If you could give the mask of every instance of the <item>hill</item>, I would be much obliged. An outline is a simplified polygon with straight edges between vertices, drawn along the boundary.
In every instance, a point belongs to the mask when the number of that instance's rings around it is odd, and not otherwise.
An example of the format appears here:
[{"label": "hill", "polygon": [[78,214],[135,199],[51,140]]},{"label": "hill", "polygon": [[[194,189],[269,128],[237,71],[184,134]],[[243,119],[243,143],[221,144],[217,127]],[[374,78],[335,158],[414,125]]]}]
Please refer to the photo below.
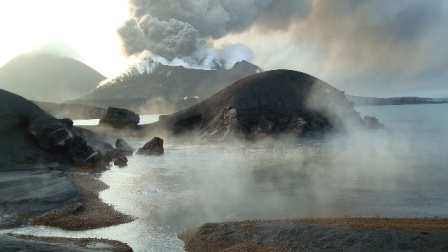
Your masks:
[{"label": "hill", "polygon": [[32,100],[52,102],[60,102],[76,98],[88,92],[97,86],[101,80],[105,80],[105,77],[93,69],[81,62],[71,58],[67,58],[46,54],[32,54],[23,54],[13,59],[0,68],[0,88],[10,91]]},{"label": "hill", "polygon": [[244,61],[236,63],[232,69],[218,69],[212,70],[190,69],[179,66],[171,66],[163,65],[147,57],[140,65],[132,67],[125,73],[120,76],[106,81],[86,95],[68,102],[73,103],[84,104],[101,107],[107,107],[109,106],[125,108],[143,113],[170,113],[197,103],[242,78],[261,71],[261,69],[254,65]]},{"label": "hill", "polygon": [[347,100],[343,92],[316,78],[304,73],[288,70],[273,70],[252,75],[238,81],[207,99],[193,106],[173,114],[164,116],[156,124],[147,126],[149,129],[158,127],[175,134],[192,133],[198,135],[207,140],[222,140],[232,135],[240,139],[253,140],[266,136],[275,136],[281,134],[287,134],[294,137],[313,136],[340,130],[347,130],[354,126],[383,127],[376,118],[370,117],[362,118],[353,108],[353,104]]}]

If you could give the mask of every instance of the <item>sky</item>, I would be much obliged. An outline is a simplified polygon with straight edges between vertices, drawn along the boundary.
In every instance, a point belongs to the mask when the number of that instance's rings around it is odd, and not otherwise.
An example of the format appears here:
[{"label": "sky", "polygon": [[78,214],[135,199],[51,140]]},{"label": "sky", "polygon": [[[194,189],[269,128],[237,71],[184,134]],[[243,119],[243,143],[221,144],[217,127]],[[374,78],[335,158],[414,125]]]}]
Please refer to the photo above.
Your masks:
[{"label": "sky", "polygon": [[347,0],[220,0],[112,0],[1,0],[0,5],[0,66],[22,53],[33,51],[50,52],[80,60],[108,77],[114,77],[141,57],[161,57],[172,64],[179,62],[194,67],[202,67],[209,62],[222,60],[224,66],[229,67],[236,61],[243,59],[252,62],[265,70],[278,69],[292,69],[310,74],[349,94],[367,96],[388,97],[401,96],[448,97],[448,1],[438,0],[401,0],[387,1]]}]

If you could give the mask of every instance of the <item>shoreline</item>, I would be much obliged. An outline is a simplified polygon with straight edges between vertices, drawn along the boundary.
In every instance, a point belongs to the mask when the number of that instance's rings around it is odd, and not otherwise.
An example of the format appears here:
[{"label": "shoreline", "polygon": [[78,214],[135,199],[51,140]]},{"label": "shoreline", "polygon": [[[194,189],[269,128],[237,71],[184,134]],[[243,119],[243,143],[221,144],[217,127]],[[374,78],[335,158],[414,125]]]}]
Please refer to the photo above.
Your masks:
[{"label": "shoreline", "polygon": [[89,173],[82,172],[83,169],[75,168],[68,172],[72,174],[74,183],[83,190],[83,195],[80,203],[75,203],[64,209],[57,210],[46,214],[36,219],[31,225],[39,225],[55,227],[71,231],[80,231],[105,227],[128,223],[136,219],[135,218],[117,211],[112,207],[114,206],[104,203],[99,197],[99,192],[100,192],[109,188],[110,187],[103,182],[95,177],[95,173],[87,172]]},{"label": "shoreline", "polygon": [[197,228],[185,230],[177,236],[184,241],[184,251],[312,251],[323,250],[327,251],[362,250],[374,251],[381,250],[405,250],[444,251],[448,249],[448,218],[309,218],[278,220],[250,220],[233,222],[213,223],[205,224]]},{"label": "shoreline", "polygon": [[[117,225],[132,222],[135,218],[115,210],[113,206],[102,201],[98,193],[110,187],[99,179],[100,174],[106,170],[106,167],[76,167],[63,172],[69,176],[73,184],[81,191],[81,196],[79,200],[64,207],[43,214],[33,219],[29,226],[47,226],[59,228],[70,231],[82,231]],[[10,233],[0,234],[1,248],[8,248],[12,250],[18,250],[30,247],[50,247],[56,250],[87,250],[97,251],[99,247],[105,251],[121,251],[126,252],[133,251],[129,245],[123,242],[115,240],[92,238],[78,238],[25,235]]]}]

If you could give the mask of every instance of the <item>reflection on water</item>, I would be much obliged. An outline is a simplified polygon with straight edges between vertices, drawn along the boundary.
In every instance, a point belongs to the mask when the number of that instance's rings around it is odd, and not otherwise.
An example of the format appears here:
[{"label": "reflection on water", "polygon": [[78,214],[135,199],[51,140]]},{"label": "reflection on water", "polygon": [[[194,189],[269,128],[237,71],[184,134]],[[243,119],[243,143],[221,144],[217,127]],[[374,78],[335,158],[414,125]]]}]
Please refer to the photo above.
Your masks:
[{"label": "reflection on water", "polygon": [[[139,125],[152,123],[158,121],[160,114],[155,114],[153,115],[140,115],[140,120]],[[89,126],[98,125],[100,119],[88,119],[84,120],[73,120],[75,126]]]},{"label": "reflection on water", "polygon": [[[395,114],[387,115],[391,111],[384,107],[383,116],[379,107],[374,115],[387,124],[387,129],[380,131],[358,132],[330,139],[304,140],[292,143],[278,143],[222,145],[195,145],[177,144],[170,139],[165,139],[165,154],[161,156],[133,156],[129,158],[128,166],[124,168],[113,167],[102,175],[102,180],[111,187],[100,194],[103,200],[115,206],[117,210],[133,215],[139,219],[132,223],[84,232],[69,232],[39,227],[22,229],[15,232],[36,232],[45,235],[84,237],[89,236],[121,240],[132,246],[135,251],[182,251],[182,242],[175,236],[180,230],[210,222],[255,218],[309,217],[313,216],[334,217],[354,216],[373,217],[420,217],[447,216],[448,202],[448,189],[447,152],[442,152],[447,149],[448,121],[434,123],[432,119],[425,119],[430,113],[412,114],[420,118],[418,123],[410,124],[408,114],[399,111]],[[127,139],[135,148],[141,147],[149,139]],[[438,132],[429,129],[437,128]]]}]

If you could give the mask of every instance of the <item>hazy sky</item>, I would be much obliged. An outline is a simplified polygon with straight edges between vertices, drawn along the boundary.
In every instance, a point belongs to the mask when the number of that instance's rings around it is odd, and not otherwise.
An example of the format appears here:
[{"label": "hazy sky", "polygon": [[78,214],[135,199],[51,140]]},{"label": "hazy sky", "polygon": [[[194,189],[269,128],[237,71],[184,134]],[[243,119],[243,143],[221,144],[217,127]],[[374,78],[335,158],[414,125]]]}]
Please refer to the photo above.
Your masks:
[{"label": "hazy sky", "polygon": [[265,70],[284,68],[302,71],[313,75],[350,94],[382,97],[407,96],[448,97],[448,1],[438,0],[395,0],[391,1],[357,0],[221,0],[137,0],[1,0],[0,5],[0,66],[19,54],[36,49],[55,52],[78,59],[109,77],[122,71],[131,61],[126,55],[147,55],[148,51],[171,59],[180,58],[192,62],[208,55],[229,60],[240,58],[248,59]]}]

